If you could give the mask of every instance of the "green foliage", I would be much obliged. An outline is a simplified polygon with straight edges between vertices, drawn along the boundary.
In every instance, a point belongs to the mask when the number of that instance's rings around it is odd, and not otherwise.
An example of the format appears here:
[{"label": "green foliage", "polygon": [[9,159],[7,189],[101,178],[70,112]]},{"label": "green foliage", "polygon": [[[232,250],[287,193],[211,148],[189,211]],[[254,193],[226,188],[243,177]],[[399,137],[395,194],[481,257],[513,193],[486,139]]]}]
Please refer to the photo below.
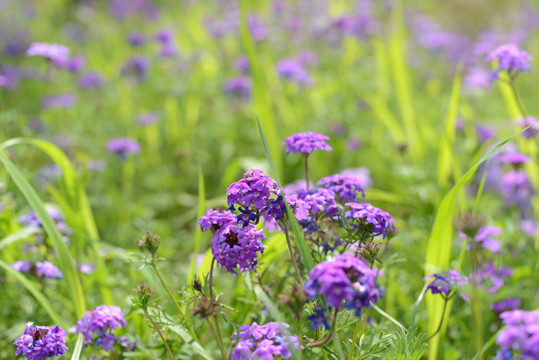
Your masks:
[{"label": "green foliage", "polygon": [[427,336],[416,328],[405,330],[398,328],[391,339],[393,350],[387,354],[388,359],[395,360],[418,360],[422,358],[426,345],[425,340]]}]

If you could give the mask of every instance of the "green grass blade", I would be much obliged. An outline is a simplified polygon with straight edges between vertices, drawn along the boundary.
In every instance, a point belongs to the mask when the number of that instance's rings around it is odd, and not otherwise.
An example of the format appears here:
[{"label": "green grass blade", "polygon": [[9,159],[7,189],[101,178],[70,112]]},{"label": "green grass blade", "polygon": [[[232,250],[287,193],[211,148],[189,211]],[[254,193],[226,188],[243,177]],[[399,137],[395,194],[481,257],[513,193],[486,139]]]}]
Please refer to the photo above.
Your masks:
[{"label": "green grass blade", "polygon": [[[308,248],[298,223],[294,216],[289,216],[290,221],[295,240],[300,254],[301,259],[307,271],[310,271],[314,266],[314,262]],[[257,121],[260,134],[268,160],[272,169],[276,181],[282,193],[284,199],[284,192],[275,166],[270,152],[268,146],[260,120],[259,120],[257,116]],[[288,214],[293,214],[285,198],[285,203],[287,210]]]},{"label": "green grass blade", "polygon": [[[195,233],[195,239],[193,251],[193,255],[190,264],[189,271],[187,279],[187,286],[192,280],[192,278],[195,273],[196,261],[200,251],[202,239],[202,233],[200,229],[196,226]],[[204,213],[206,209],[205,198],[205,188],[203,171],[199,165],[198,184],[198,214],[197,219],[199,219]]]},{"label": "green grass blade", "polygon": [[73,262],[73,259],[68,248],[53,221],[48,214],[43,203],[33,188],[14,164],[2,154],[0,154],[0,160],[3,164],[14,182],[40,219],[47,234],[52,243],[60,269],[63,273],[69,288],[71,298],[75,306],[75,316],[77,319],[83,316],[86,309],[84,296],[78,272]]},{"label": "green grass blade", "polygon": [[79,334],[77,338],[77,339],[74,350],[72,355],[71,360],[79,360],[81,355],[84,343],[84,338],[82,334]]},{"label": "green grass blade", "polygon": [[4,268],[6,272],[11,274],[20,284],[30,292],[47,313],[50,317],[53,322],[57,324],[62,328],[66,329],[66,323],[58,313],[54,309],[48,299],[44,296],[42,292],[36,288],[32,282],[28,280],[25,276],[18,272],[14,270],[7,264],[0,259],[0,267]]},{"label": "green grass blade", "polygon": [[39,233],[39,229],[35,228],[22,228],[22,229],[0,240],[0,250],[1,250],[8,245],[9,245],[18,241],[23,240],[30,236],[34,234]]},{"label": "green grass blade", "polygon": [[[478,167],[508,143],[518,137],[523,131],[499,143],[483,155],[480,160],[476,163],[462,176],[451,190],[444,197],[439,207],[427,246],[426,257],[426,274],[431,273],[433,269],[447,270],[449,266],[451,256],[452,238],[452,221],[457,195],[462,188],[469,182]],[[429,332],[433,333],[438,325],[438,322],[441,317],[443,306],[443,299],[430,295],[426,297],[428,309],[429,319]],[[429,360],[436,360],[439,341],[441,336],[444,332],[447,324],[447,317],[439,334],[431,339],[429,346]],[[449,306],[447,311],[450,312]]]},{"label": "green grass blade", "polygon": [[213,360],[212,356],[197,342],[194,340],[187,329],[180,325],[175,325],[167,324],[167,326],[170,330],[174,332],[182,338],[184,342],[190,346],[192,350],[203,358],[207,360]]}]

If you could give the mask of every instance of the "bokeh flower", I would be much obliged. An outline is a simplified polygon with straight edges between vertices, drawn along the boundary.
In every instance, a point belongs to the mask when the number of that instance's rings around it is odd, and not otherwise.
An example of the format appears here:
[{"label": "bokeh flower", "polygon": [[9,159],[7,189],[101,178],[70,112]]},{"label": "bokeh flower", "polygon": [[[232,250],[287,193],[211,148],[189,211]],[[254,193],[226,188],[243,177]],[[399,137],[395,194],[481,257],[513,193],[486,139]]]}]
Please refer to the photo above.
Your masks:
[{"label": "bokeh flower", "polygon": [[325,142],[330,139],[328,136],[318,133],[309,131],[307,132],[294,134],[288,137],[282,144],[282,146],[286,146],[285,154],[292,152],[296,154],[299,153],[305,156],[307,156],[316,150],[330,151],[333,149]]},{"label": "bokeh flower", "polygon": [[431,279],[433,279],[427,287],[426,292],[430,290],[432,294],[443,294],[443,296],[448,296],[450,292],[456,289],[460,286],[462,286],[468,283],[468,278],[464,276],[455,270],[448,270],[447,272],[443,272],[432,274],[427,275],[423,280],[425,281]]},{"label": "bokeh flower", "polygon": [[530,54],[523,50],[519,49],[517,45],[510,43],[508,44],[504,44],[499,46],[490,53],[487,58],[487,61],[491,62],[497,59],[497,68],[492,72],[491,77],[493,79],[497,79],[500,71],[508,71],[509,75],[512,76],[520,72],[530,70],[531,68],[529,64],[532,58]]},{"label": "bokeh flower", "polygon": [[138,154],[141,149],[140,144],[135,140],[131,138],[127,137],[121,137],[119,138],[115,138],[108,141],[107,147],[108,151],[113,154],[117,155],[120,159],[124,160],[129,155],[134,154]]},{"label": "bokeh flower", "polygon": [[355,177],[343,174],[335,174],[323,178],[317,182],[317,185],[321,187],[333,190],[338,196],[338,197],[344,201],[351,201],[356,199],[358,191],[364,198],[365,194],[364,185],[364,181]]},{"label": "bokeh flower", "polygon": [[68,47],[62,45],[39,42],[33,42],[27,50],[26,53],[27,56],[41,56],[53,61],[58,61],[62,62],[69,59],[70,51]]},{"label": "bokeh flower", "polygon": [[243,325],[239,327],[240,333],[240,338],[231,356],[231,360],[249,360],[253,359],[264,360],[272,360],[280,357],[288,360],[292,355],[291,348],[300,349],[299,341],[297,337],[292,335],[287,335],[285,329],[289,328],[288,324],[280,322],[272,322],[262,325],[258,325],[255,321],[250,325]]},{"label": "bokeh flower", "polygon": [[101,305],[92,310],[86,312],[83,316],[77,323],[75,332],[83,334],[85,345],[95,344],[98,347],[103,346],[104,350],[109,351],[114,349],[114,345],[117,339],[112,331],[118,328],[127,326],[124,315],[120,307],[116,306]]},{"label": "bokeh flower", "polygon": [[502,349],[493,360],[512,359],[517,359],[530,360],[539,358],[539,310],[534,311],[514,310],[501,313],[500,316],[505,326],[497,335],[496,342]]}]

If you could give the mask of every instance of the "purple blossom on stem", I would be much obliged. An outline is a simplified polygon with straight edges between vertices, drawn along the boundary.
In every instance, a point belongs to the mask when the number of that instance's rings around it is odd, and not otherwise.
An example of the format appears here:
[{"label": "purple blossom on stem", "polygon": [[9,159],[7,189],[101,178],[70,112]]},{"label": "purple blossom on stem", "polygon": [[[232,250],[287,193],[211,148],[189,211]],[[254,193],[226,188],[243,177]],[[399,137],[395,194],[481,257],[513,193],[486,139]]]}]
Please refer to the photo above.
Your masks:
[{"label": "purple blossom on stem", "polygon": [[48,261],[43,261],[45,262],[37,262],[35,265],[35,272],[38,277],[43,279],[48,278],[56,278],[61,279],[63,276],[62,272],[58,269],[55,265]]},{"label": "purple blossom on stem", "polygon": [[[486,249],[494,253],[498,253],[501,249],[501,242],[493,237],[497,237],[501,234],[502,230],[500,227],[492,226],[481,226],[472,241],[480,245],[484,249]],[[462,233],[458,234],[463,238],[467,237]],[[468,245],[468,250],[470,247]]]},{"label": "purple blossom on stem", "polygon": [[313,83],[309,74],[302,64],[302,63],[297,60],[293,59],[283,59],[276,64],[276,70],[279,76],[280,77],[285,80],[289,80],[298,83],[296,84],[307,86]]},{"label": "purple blossom on stem", "polygon": [[380,234],[385,238],[388,232],[394,230],[393,226],[395,222],[391,215],[387,212],[371,205],[367,203],[359,203],[352,202],[344,204],[351,209],[345,212],[345,218],[348,219],[360,220],[358,225],[361,229],[362,233],[372,237]]},{"label": "purple blossom on stem", "polygon": [[447,272],[443,272],[434,274],[430,274],[426,276],[423,280],[425,281],[433,278],[432,282],[427,286],[426,292],[430,290],[432,294],[436,294],[440,293],[447,296],[454,290],[460,286],[464,285],[468,282],[468,278],[462,275],[455,270],[448,270]]},{"label": "purple blossom on stem", "polygon": [[370,302],[376,302],[379,296],[379,292],[376,282],[377,270],[369,267],[362,259],[356,257],[351,253],[347,252],[341,255],[337,255],[334,260],[321,262],[312,269],[309,274],[309,280],[305,283],[304,288],[307,295],[312,299],[318,296],[324,296],[329,305],[336,309],[340,308],[343,301],[347,309],[354,310],[358,317],[362,309],[370,307]]},{"label": "purple blossom on stem", "polygon": [[299,153],[305,156],[307,156],[316,150],[330,151],[333,149],[325,142],[330,139],[328,136],[318,133],[309,131],[307,132],[294,134],[288,137],[282,144],[282,146],[286,146],[285,154],[292,152],[296,154]]},{"label": "purple blossom on stem", "polygon": [[19,260],[12,264],[11,267],[14,270],[18,272],[25,273],[29,273],[31,269],[32,264],[30,261],[26,260]]},{"label": "purple blossom on stem", "polygon": [[145,80],[147,76],[148,72],[149,65],[149,61],[146,57],[142,56],[137,56],[128,60],[124,65],[121,70],[121,75],[132,75],[136,78],[140,80]]},{"label": "purple blossom on stem", "polygon": [[57,325],[52,327],[46,326],[36,326],[34,327],[32,322],[28,322],[23,333],[14,343],[17,347],[15,354],[16,355],[22,354],[24,358],[34,360],[44,360],[49,357],[54,357],[64,355],[68,348],[65,345],[65,337],[68,334]]},{"label": "purple blossom on stem", "polygon": [[251,96],[251,92],[252,84],[251,79],[247,76],[239,76],[227,80],[224,86],[224,91],[228,94],[232,95],[240,99],[244,100],[248,100]]},{"label": "purple blossom on stem", "polygon": [[137,32],[133,32],[135,31],[128,33],[127,40],[128,42],[131,46],[136,47],[144,45],[145,41],[146,41],[145,38],[144,34]]},{"label": "purple blossom on stem", "polygon": [[77,56],[64,60],[53,60],[54,65],[58,67],[69,71],[74,73],[79,71],[84,67],[86,63],[85,59],[81,56]]},{"label": "purple blossom on stem", "polygon": [[536,136],[539,132],[539,120],[534,117],[530,116],[526,116],[528,117],[521,118],[519,121],[519,125],[523,126],[524,127],[529,127],[528,129],[524,131],[522,135],[527,138],[530,138]]},{"label": "purple blossom on stem", "polygon": [[127,326],[124,316],[120,307],[116,306],[101,305],[90,311],[87,311],[81,319],[77,322],[76,331],[78,333],[82,333],[85,341],[85,345],[94,344],[98,347],[103,346],[104,350],[109,351],[114,349],[114,344],[116,341],[116,337],[110,332],[118,328]]},{"label": "purple blossom on stem", "polygon": [[140,144],[135,140],[131,138],[127,137],[121,137],[119,138],[115,138],[108,141],[107,147],[108,151],[113,154],[117,155],[120,159],[124,160],[128,155],[134,154],[138,154],[141,149]]},{"label": "purple blossom on stem", "polygon": [[508,298],[501,301],[496,302],[492,304],[491,305],[491,309],[498,313],[500,313],[509,310],[514,310],[519,308],[521,304],[522,300],[518,298]]},{"label": "purple blossom on stem", "polygon": [[517,166],[519,166],[530,161],[529,157],[523,154],[516,152],[514,153],[510,153],[499,156],[499,161],[503,163],[508,163]]},{"label": "purple blossom on stem", "polygon": [[357,192],[361,193],[364,198],[365,194],[364,187],[364,183],[362,180],[355,177],[343,174],[335,174],[323,178],[317,182],[318,186],[332,190],[337,194],[339,198],[345,201],[350,201],[355,200],[357,196]]},{"label": "purple blossom on stem", "polygon": [[65,46],[57,44],[53,44],[38,42],[33,42],[27,50],[26,53],[27,56],[41,56],[53,61],[65,61],[69,60],[70,50]]},{"label": "purple blossom on stem", "polygon": [[309,208],[312,215],[315,215],[321,212],[328,216],[333,216],[337,214],[337,203],[335,199],[336,195],[334,191],[329,189],[323,188],[313,188],[308,191],[303,189],[298,191],[297,197],[302,200],[306,203]]},{"label": "purple blossom on stem", "polygon": [[254,225],[250,224],[246,227],[242,227],[237,225],[229,225],[216,230],[213,237],[211,250],[214,257],[218,264],[226,269],[230,272],[235,274],[238,267],[241,272],[253,269],[257,264],[257,257],[259,253],[263,253],[264,247],[261,242],[264,238],[263,231],[256,230]]},{"label": "purple blossom on stem", "polygon": [[493,79],[497,79],[499,71],[507,71],[512,76],[517,73],[530,70],[531,68],[529,64],[532,58],[530,54],[520,49],[514,44],[510,43],[499,46],[489,54],[486,60],[490,62],[496,59],[498,62],[497,68],[492,72],[491,77]]},{"label": "purple blossom on stem", "polygon": [[231,358],[233,360],[249,360],[253,359],[266,360],[272,360],[280,357],[288,360],[292,355],[291,348],[300,349],[299,341],[297,337],[292,335],[288,335],[284,329],[288,329],[290,325],[280,322],[272,322],[262,325],[258,325],[255,321],[250,325],[243,325],[239,327],[240,333],[240,339],[233,352]]},{"label": "purple blossom on stem", "polygon": [[[57,210],[53,208],[45,208],[48,214],[54,222],[57,228],[67,243],[69,241],[69,237],[72,233],[72,229],[66,224],[61,213]],[[42,221],[38,216],[36,212],[32,210],[19,218],[19,223],[23,224],[26,227],[31,227],[41,229],[43,229]],[[43,243],[45,237],[41,233],[36,235],[39,243]]]},{"label": "purple blossom on stem", "polygon": [[501,313],[500,316],[505,326],[498,334],[495,342],[501,347],[501,351],[495,359],[495,360],[508,358],[502,356],[508,354],[511,359],[517,359],[530,360],[539,358],[539,310],[534,311],[514,310]]},{"label": "purple blossom on stem", "polygon": [[237,220],[236,216],[229,211],[221,208],[216,210],[212,209],[208,209],[202,217],[197,221],[196,225],[200,226],[201,231],[206,231],[210,230],[214,233],[218,230],[229,225],[237,224]]},{"label": "purple blossom on stem", "polygon": [[245,173],[243,179],[240,180],[231,184],[227,190],[227,201],[229,206],[237,205],[246,209],[253,207],[260,212],[270,205],[271,200],[278,197],[278,193],[276,181],[268,176],[264,175],[264,171],[256,169],[252,169]]},{"label": "purple blossom on stem", "polygon": [[510,171],[502,177],[502,185],[501,190],[505,198],[506,203],[508,206],[517,205],[523,208],[526,208],[530,206],[530,198],[535,192],[529,179],[526,173],[522,168],[517,170]]},{"label": "purple blossom on stem", "polygon": [[504,278],[513,275],[514,270],[509,268],[505,266],[498,268],[491,262],[483,264],[475,273],[469,274],[470,281],[480,287],[485,287],[489,286],[488,290],[488,294],[492,295],[496,293],[504,284]]}]

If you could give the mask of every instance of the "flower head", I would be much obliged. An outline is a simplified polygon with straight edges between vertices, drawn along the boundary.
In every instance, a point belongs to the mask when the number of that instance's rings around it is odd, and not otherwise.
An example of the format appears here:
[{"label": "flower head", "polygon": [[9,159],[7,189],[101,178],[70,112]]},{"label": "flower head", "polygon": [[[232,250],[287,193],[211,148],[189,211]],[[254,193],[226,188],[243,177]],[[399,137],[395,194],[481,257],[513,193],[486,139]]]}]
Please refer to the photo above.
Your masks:
[{"label": "flower head", "polygon": [[121,160],[125,159],[128,155],[132,154],[136,154],[140,152],[141,148],[139,143],[135,140],[131,138],[127,137],[122,137],[118,138],[110,139],[107,145],[107,148],[109,152],[117,155]]},{"label": "flower head", "polygon": [[292,152],[296,154],[299,153],[305,156],[310,154],[316,150],[330,151],[333,149],[325,142],[330,139],[328,136],[322,134],[309,131],[309,132],[300,133],[294,134],[288,137],[282,144],[282,146],[286,146],[285,154]]},{"label": "flower head", "polygon": [[517,166],[519,166],[530,161],[530,158],[527,156],[517,152],[512,153],[504,154],[499,157],[499,161],[503,163],[508,163]]},{"label": "flower head", "polygon": [[239,327],[240,333],[240,339],[233,352],[231,358],[233,360],[249,360],[253,359],[266,360],[272,360],[279,357],[287,359],[292,356],[291,347],[298,349],[300,347],[298,338],[296,336],[288,335],[282,330],[290,327],[287,323],[272,322],[262,325],[258,325],[255,321],[251,325],[243,325]]},{"label": "flower head", "polygon": [[522,135],[527,138],[530,138],[538,134],[539,134],[539,120],[534,117],[530,116],[529,116],[522,118],[519,120],[519,124],[524,127],[529,127]]},{"label": "flower head", "polygon": [[245,227],[234,225],[230,225],[220,228],[215,231],[212,241],[212,254],[219,265],[225,268],[232,273],[236,273],[238,267],[240,271],[252,270],[257,264],[257,258],[259,253],[263,253],[264,247],[261,242],[264,238],[263,231],[256,230],[254,225],[250,224]]},{"label": "flower head", "polygon": [[382,234],[384,239],[388,232],[394,230],[393,226],[395,222],[391,215],[387,212],[371,205],[367,203],[359,203],[352,202],[344,204],[351,209],[345,212],[345,218],[358,221],[358,224],[354,223],[353,225],[357,225],[361,228],[361,232],[369,236],[374,236]]},{"label": "flower head", "polygon": [[101,88],[105,86],[106,82],[105,78],[99,73],[95,71],[92,71],[82,76],[78,79],[78,83],[79,88],[84,89],[88,89]]},{"label": "flower head", "polygon": [[37,276],[43,279],[48,278],[62,278],[63,276],[62,272],[58,269],[55,265],[48,261],[43,261],[45,262],[37,262],[35,265],[35,272]]},{"label": "flower head", "polygon": [[246,76],[239,76],[227,80],[224,86],[224,91],[228,94],[235,96],[239,99],[246,100],[250,99],[251,95],[252,82],[250,78]]},{"label": "flower head", "polygon": [[65,345],[65,337],[68,334],[57,325],[52,327],[46,326],[33,326],[33,322],[28,322],[24,331],[24,332],[14,343],[17,347],[15,355],[22,354],[26,359],[37,360],[44,360],[49,357],[61,356],[67,351],[67,347]]},{"label": "flower head", "polygon": [[358,178],[351,176],[343,174],[336,174],[325,177],[318,181],[317,185],[323,188],[331,189],[337,194],[339,198],[345,201],[350,201],[355,200],[357,196],[357,192],[361,193],[364,198],[365,194],[364,188],[365,186],[364,181]]},{"label": "flower head", "polygon": [[70,94],[62,94],[49,96],[44,97],[42,101],[42,109],[57,108],[69,108],[75,106],[75,98]]},{"label": "flower head", "polygon": [[300,85],[310,85],[312,82],[311,78],[309,74],[300,61],[293,59],[283,59],[276,64],[276,69],[278,74],[282,79],[289,80],[295,82]]},{"label": "flower head", "polygon": [[102,345],[105,350],[113,350],[116,337],[110,332],[120,327],[125,327],[126,323],[124,316],[120,307],[116,306],[101,305],[90,311],[87,311],[81,319],[77,323],[76,332],[83,334],[86,345],[90,344],[94,344],[98,347]]},{"label": "flower head", "polygon": [[319,295],[324,296],[329,305],[338,310],[343,301],[347,308],[355,311],[356,315],[360,315],[361,309],[370,307],[370,302],[377,302],[379,295],[379,290],[375,283],[377,274],[376,270],[371,268],[361,259],[355,256],[348,252],[341,255],[337,255],[334,260],[321,262],[312,269],[309,274],[309,279],[304,286],[306,293],[310,298],[314,298]]},{"label": "flower head", "polygon": [[465,285],[468,281],[468,279],[455,270],[448,270],[450,271],[427,275],[423,280],[434,279],[427,287],[426,291],[430,290],[432,294],[436,294],[440,293],[446,296],[453,290],[460,286]]},{"label": "flower head", "polygon": [[27,50],[26,53],[27,56],[41,56],[53,61],[66,61],[69,59],[70,51],[67,47],[62,45],[56,44],[52,44],[40,42],[33,42]]},{"label": "flower head", "polygon": [[[539,310],[534,311],[514,310],[501,313],[500,317],[506,327],[499,332],[495,342],[501,347],[501,353],[508,353],[510,359],[514,358],[510,355],[515,355],[515,359],[539,359]],[[499,355],[494,359],[505,359]]]},{"label": "flower head", "polygon": [[508,298],[501,301],[496,302],[492,304],[491,305],[491,309],[498,313],[505,312],[503,311],[518,309],[521,304],[522,300],[519,298]]},{"label": "flower head", "polygon": [[245,173],[243,179],[240,180],[231,184],[227,190],[227,201],[229,206],[238,205],[246,209],[253,207],[257,210],[261,211],[270,204],[270,201],[278,196],[277,184],[275,180],[265,175],[263,170],[252,169]]},{"label": "flower head", "polygon": [[533,57],[530,54],[523,50],[519,49],[517,45],[511,43],[499,46],[488,55],[487,60],[488,61],[498,60],[498,65],[491,75],[493,79],[497,79],[499,71],[508,71],[510,75],[517,74],[515,73],[531,70],[529,63]]},{"label": "flower head", "polygon": [[214,233],[218,230],[229,225],[233,225],[237,223],[237,219],[235,215],[230,212],[230,211],[220,208],[216,210],[212,209],[208,209],[202,217],[197,221],[196,225],[200,226],[201,231],[206,231],[210,230]]}]

